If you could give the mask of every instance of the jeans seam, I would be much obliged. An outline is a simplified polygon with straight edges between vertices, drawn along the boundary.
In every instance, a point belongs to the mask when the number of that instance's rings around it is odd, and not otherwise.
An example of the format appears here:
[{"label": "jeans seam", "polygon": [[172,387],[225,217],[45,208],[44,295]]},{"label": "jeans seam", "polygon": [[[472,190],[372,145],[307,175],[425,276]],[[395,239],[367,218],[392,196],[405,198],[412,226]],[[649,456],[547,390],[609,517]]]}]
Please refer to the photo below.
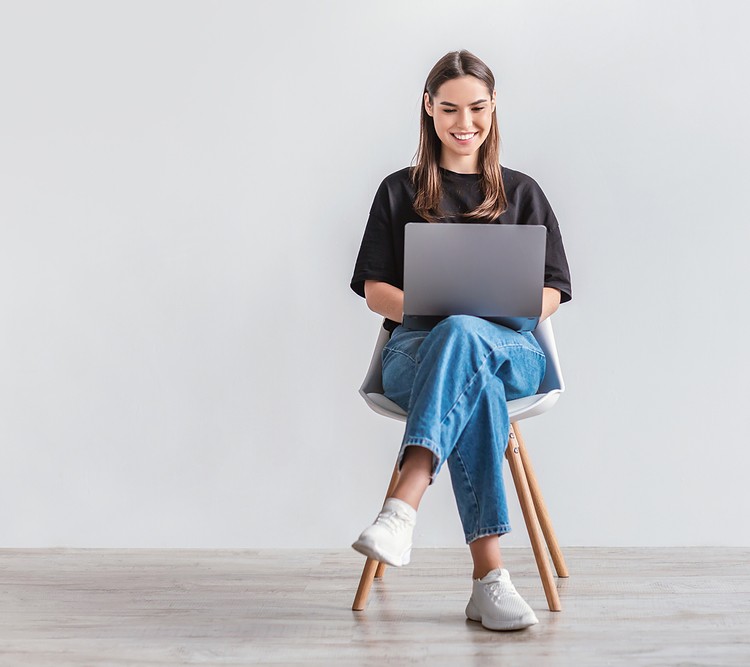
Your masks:
[{"label": "jeans seam", "polygon": [[440,422],[440,426],[442,426],[466,392],[486,365],[489,358],[499,350],[514,347],[518,347],[526,349],[533,352],[539,356],[544,357],[544,354],[519,343],[504,343],[495,346],[490,350],[471,379],[467,382],[462,391],[456,399]]},{"label": "jeans seam", "polygon": [[415,364],[417,363],[415,358],[410,355],[407,353],[401,350],[392,348],[383,348],[389,352],[403,355]]},{"label": "jeans seam", "polygon": [[477,518],[477,524],[479,523],[481,514],[481,509],[479,503],[479,501],[474,488],[471,482],[471,477],[468,473],[467,469],[463,461],[458,443],[456,443],[454,450],[464,472],[465,477],[467,481],[473,497],[474,498]]}]

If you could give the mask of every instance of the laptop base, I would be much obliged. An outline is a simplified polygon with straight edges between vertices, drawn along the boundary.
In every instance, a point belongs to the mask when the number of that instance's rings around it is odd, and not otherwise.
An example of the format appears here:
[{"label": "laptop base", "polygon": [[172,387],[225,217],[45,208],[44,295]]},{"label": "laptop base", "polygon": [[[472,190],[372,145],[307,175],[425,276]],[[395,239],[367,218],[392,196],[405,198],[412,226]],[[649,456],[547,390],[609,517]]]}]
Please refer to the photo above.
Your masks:
[{"label": "laptop base", "polygon": [[[493,323],[499,324],[515,331],[533,331],[539,323],[539,317],[481,317]],[[449,316],[432,316],[410,315],[404,314],[402,325],[406,328],[414,330],[430,330],[440,322]]]}]

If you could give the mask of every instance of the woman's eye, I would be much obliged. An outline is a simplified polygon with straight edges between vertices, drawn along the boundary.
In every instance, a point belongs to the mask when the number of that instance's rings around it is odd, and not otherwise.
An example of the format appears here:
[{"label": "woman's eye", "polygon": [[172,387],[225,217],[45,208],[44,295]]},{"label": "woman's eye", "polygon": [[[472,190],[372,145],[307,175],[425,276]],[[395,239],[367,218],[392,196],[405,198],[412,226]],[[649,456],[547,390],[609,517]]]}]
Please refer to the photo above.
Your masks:
[{"label": "woman's eye", "polygon": [[[481,111],[485,109],[485,107],[477,107],[472,109],[474,111]],[[445,109],[444,112],[447,113],[453,113],[457,110],[453,109]]]}]

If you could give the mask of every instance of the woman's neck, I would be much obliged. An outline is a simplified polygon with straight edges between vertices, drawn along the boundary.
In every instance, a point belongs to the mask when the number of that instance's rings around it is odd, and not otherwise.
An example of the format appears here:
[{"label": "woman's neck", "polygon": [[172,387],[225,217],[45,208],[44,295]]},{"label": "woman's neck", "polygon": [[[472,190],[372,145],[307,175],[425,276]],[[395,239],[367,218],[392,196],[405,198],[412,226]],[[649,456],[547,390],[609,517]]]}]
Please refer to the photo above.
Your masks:
[{"label": "woman's neck", "polygon": [[476,154],[463,156],[441,154],[439,166],[450,171],[464,174],[479,173],[478,162],[478,156]]}]

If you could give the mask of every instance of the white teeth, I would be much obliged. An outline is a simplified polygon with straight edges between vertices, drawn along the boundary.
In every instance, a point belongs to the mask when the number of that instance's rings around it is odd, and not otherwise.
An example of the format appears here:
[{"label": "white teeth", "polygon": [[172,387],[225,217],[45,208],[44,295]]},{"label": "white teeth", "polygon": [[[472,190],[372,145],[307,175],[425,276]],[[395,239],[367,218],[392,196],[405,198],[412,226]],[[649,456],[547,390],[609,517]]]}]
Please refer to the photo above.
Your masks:
[{"label": "white teeth", "polygon": [[466,140],[471,138],[477,133],[471,133],[469,134],[454,134],[455,137],[460,140]]}]

